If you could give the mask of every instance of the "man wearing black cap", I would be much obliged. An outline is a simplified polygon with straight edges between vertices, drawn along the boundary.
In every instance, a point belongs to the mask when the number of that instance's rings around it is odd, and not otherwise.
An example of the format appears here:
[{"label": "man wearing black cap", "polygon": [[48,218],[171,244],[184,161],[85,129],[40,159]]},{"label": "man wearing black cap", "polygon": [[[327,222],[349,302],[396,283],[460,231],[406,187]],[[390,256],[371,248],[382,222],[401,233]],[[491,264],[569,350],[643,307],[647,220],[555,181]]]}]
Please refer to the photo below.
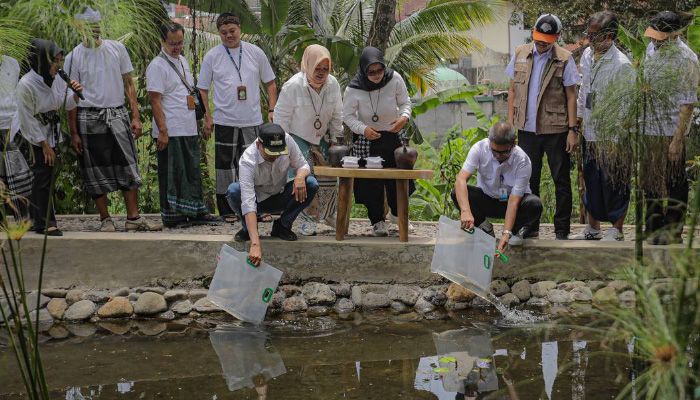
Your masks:
[{"label": "man wearing black cap", "polygon": [[650,111],[646,113],[644,131],[646,135],[658,137],[666,151],[657,152],[653,151],[643,156],[658,175],[660,171],[667,182],[660,184],[657,179],[644,179],[655,174],[643,174],[642,179],[642,187],[645,191],[646,225],[646,235],[650,244],[669,244],[682,242],[681,232],[683,227],[688,198],[688,182],[685,167],[685,137],[689,129],[694,105],[697,101],[697,89],[700,75],[697,56],[680,38],[683,27],[680,17],[675,13],[668,11],[658,12],[651,20],[644,36],[651,38],[647,53],[644,70],[645,78],[654,93],[668,98],[654,101],[652,96]]},{"label": "man wearing black cap", "polygon": [[[561,21],[553,14],[544,14],[538,18],[532,33],[533,42],[518,46],[506,70],[511,79],[508,101],[508,121],[518,129],[518,144],[531,159],[532,167],[530,186],[533,194],[539,196],[542,161],[546,153],[556,192],[556,208],[554,219],[556,239],[566,240],[570,231],[570,223],[572,208],[572,197],[570,177],[570,153],[575,150],[578,140],[576,85],[580,79],[571,53],[556,44],[562,30]],[[539,226],[538,222],[530,231],[517,233],[525,237],[537,237]]]},{"label": "man wearing black cap", "polygon": [[[251,240],[249,255],[250,260],[257,265],[262,257],[261,245],[257,227],[257,212],[282,212],[281,217],[273,223],[271,235],[287,241],[297,240],[296,234],[291,230],[294,220],[312,201],[318,189],[318,184],[314,176],[310,175],[310,167],[295,141],[278,124],[266,123],[260,127],[257,138],[252,145],[247,148],[241,157],[239,165],[239,182],[235,182],[230,185],[226,194],[229,205],[242,221],[242,228],[234,235],[234,240],[240,242]],[[297,169],[294,181],[286,182],[289,169]]]}]

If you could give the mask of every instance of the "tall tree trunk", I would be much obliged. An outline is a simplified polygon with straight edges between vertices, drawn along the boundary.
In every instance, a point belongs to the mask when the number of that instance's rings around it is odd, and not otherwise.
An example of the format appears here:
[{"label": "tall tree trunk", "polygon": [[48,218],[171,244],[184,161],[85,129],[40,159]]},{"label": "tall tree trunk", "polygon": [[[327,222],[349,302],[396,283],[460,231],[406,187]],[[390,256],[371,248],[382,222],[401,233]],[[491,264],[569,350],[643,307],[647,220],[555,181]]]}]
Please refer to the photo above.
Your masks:
[{"label": "tall tree trunk", "polygon": [[376,0],[373,19],[367,39],[367,45],[370,46],[376,47],[383,51],[386,49],[390,34],[392,31],[396,22],[396,12],[397,0]]}]

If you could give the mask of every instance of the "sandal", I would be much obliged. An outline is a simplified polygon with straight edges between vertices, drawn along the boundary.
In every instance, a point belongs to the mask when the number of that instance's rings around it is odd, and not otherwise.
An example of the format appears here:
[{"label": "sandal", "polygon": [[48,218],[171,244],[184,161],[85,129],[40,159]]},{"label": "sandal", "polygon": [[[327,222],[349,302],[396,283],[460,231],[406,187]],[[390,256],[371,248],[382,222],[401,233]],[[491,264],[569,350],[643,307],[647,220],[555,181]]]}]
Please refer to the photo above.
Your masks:
[{"label": "sandal", "polygon": [[220,219],[212,215],[208,214],[202,214],[192,218],[188,218],[188,222],[192,225],[208,225],[212,226],[217,225],[220,220]]},{"label": "sandal", "polygon": [[237,215],[233,214],[234,215],[228,215],[222,216],[222,219],[227,223],[234,223],[238,221],[239,221],[239,219]]},{"label": "sandal", "polygon": [[45,234],[48,236],[63,236],[63,232],[61,230],[54,226],[52,226],[47,228]]},{"label": "sandal", "polygon": [[258,222],[269,223],[273,221],[273,219],[272,215],[268,213],[263,213],[265,214],[258,215],[257,220]]}]

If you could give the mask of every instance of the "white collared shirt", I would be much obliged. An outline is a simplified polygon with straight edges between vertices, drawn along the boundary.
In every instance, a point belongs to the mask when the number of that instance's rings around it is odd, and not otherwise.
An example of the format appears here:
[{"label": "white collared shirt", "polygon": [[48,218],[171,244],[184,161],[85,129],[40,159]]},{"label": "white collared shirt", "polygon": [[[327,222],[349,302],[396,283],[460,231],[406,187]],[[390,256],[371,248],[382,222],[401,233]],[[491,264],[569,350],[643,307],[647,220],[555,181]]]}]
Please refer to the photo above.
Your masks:
[{"label": "white collared shirt", "polygon": [[[201,89],[210,91],[213,85],[213,101],[214,105],[213,118],[214,124],[237,127],[248,127],[263,124],[260,103],[260,83],[269,83],[275,79],[275,75],[267,57],[262,49],[252,43],[241,41],[241,45],[227,52],[226,47],[222,44],[216,46],[207,52],[201,65],[197,87]],[[238,100],[238,86],[245,86],[247,94],[246,100]],[[239,53],[241,62],[239,66],[242,82],[234,65],[239,63]]]},{"label": "white collared shirt", "polygon": [[106,108],[119,107],[125,105],[125,92],[123,80],[123,75],[133,71],[133,67],[126,48],[121,42],[110,40],[102,40],[100,45],[91,49],[81,44],[75,47],[72,52],[67,55],[63,67],[72,79],[78,81],[83,87],[83,94],[86,100],[81,100],[80,107]]},{"label": "white collared shirt", "polygon": [[[594,62],[594,50],[590,47],[586,48],[581,56],[580,69],[582,76],[582,84],[579,90],[577,104],[577,115],[583,119],[584,125],[584,136],[586,141],[593,142],[597,140],[596,130],[592,118],[592,109],[586,108],[586,99],[590,94],[593,99],[593,107],[602,100],[609,86],[618,87],[626,82],[630,85],[634,85],[635,72],[629,59],[613,44],[604,55]],[[624,112],[623,109],[617,112]]]},{"label": "white collared shirt", "polygon": [[[168,62],[159,55],[154,58],[146,70],[147,91],[161,93],[161,102],[169,137],[197,136],[197,127],[195,110],[188,109],[187,96],[190,94],[178,75]],[[191,87],[194,87],[194,80],[187,61],[182,55],[177,58],[172,57],[166,53],[162,52],[175,66]],[[152,124],[152,137],[157,138],[160,133],[154,117]]]},{"label": "white collared shirt", "polygon": [[258,149],[257,142],[253,142],[244,152],[239,163],[239,179],[241,194],[242,215],[257,211],[257,204],[269,198],[282,192],[288,180],[288,170],[293,169],[306,169],[310,171],[309,166],[297,144],[290,135],[286,133],[285,140],[290,154],[280,156],[272,163],[265,160]]},{"label": "white collared shirt", "polygon": [[[326,133],[330,132],[330,138],[334,140],[343,136],[342,117],[342,99],[339,84],[334,76],[329,75],[319,94],[310,86],[305,73],[299,72],[286,81],[282,88],[275,106],[274,122],[282,127],[285,131],[301,138],[312,144],[317,145]],[[314,126],[317,110],[322,127],[317,130]]]},{"label": "white collared shirt", "polygon": [[17,85],[16,92],[18,109],[17,113],[21,131],[21,135],[34,145],[38,145],[43,141],[47,141],[52,147],[56,145],[50,124],[43,124],[36,118],[37,114],[59,110],[63,105],[65,95],[66,110],[70,110],[76,107],[73,91],[66,92],[67,85],[58,75],[54,80],[51,87],[47,86],[42,77],[33,70],[31,70],[22,77]]},{"label": "white collared shirt", "polygon": [[[347,87],[343,99],[343,117],[345,123],[351,131],[358,135],[364,135],[364,130],[368,126],[377,131],[387,131],[399,117],[404,116],[410,119],[411,115],[411,101],[405,84],[399,73],[395,72],[390,81],[380,89],[368,92],[364,90]],[[377,122],[372,121],[375,110],[379,118]]]},{"label": "white collared shirt", "polygon": [[[528,99],[526,107],[526,117],[523,130],[530,132],[537,132],[537,128],[536,124],[537,118],[537,100],[539,96],[541,82],[544,73],[544,69],[554,52],[552,47],[547,52],[540,54],[537,50],[536,46],[533,46],[533,58],[532,69],[528,86]],[[562,83],[565,88],[579,83],[580,78],[574,59],[570,56],[564,69]],[[515,70],[516,56],[514,53],[507,67],[505,72],[512,80],[515,76]]]},{"label": "white collared shirt", "polygon": [[477,186],[482,189],[485,194],[496,199],[500,198],[499,190],[504,187],[509,195],[521,196],[531,192],[529,182],[532,171],[531,162],[526,153],[517,145],[513,147],[510,157],[502,163],[495,159],[491,150],[488,137],[481,140],[472,146],[461,169],[473,175],[477,170]]},{"label": "white collared shirt", "polygon": [[662,98],[669,96],[662,93],[670,93],[670,104],[660,104],[659,100],[652,102],[653,111],[648,114],[645,123],[645,134],[652,136],[674,136],[680,120],[680,110],[682,105],[691,105],[697,102],[697,89],[700,78],[700,69],[697,55],[678,37],[675,42],[667,43],[658,49],[648,50],[644,68],[645,80],[651,85],[651,90],[660,93]]},{"label": "white collared shirt", "polygon": [[8,56],[0,56],[0,130],[11,130],[11,134],[16,133],[18,126],[15,116],[17,109],[15,94],[16,87],[19,80],[20,67],[18,61]]}]

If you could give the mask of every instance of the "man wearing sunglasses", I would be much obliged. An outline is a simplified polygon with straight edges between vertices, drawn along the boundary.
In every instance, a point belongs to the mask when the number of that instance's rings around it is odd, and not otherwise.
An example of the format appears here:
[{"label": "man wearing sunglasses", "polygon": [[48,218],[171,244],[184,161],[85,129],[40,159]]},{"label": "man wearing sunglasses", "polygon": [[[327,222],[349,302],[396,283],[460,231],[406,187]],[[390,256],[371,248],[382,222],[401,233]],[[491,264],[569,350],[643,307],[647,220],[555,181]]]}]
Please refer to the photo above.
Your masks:
[{"label": "man wearing sunglasses", "polygon": [[[532,170],[530,159],[520,147],[515,144],[515,129],[511,124],[499,122],[490,129],[488,138],[479,141],[471,148],[461,170],[457,176],[452,197],[454,203],[460,210],[460,220],[463,229],[471,229],[482,224],[488,218],[505,218],[504,228],[497,246],[498,250],[502,252],[508,244],[512,246],[522,245],[524,237],[539,221],[543,208],[539,197],[531,193],[529,183]],[[476,186],[468,185],[468,181],[478,170]]]},{"label": "man wearing sunglasses", "polygon": [[[570,153],[576,149],[578,140],[578,131],[576,109],[576,84],[581,80],[570,52],[555,44],[562,31],[561,21],[551,13],[538,17],[532,34],[533,42],[518,46],[505,72],[511,77],[508,101],[508,120],[518,131],[518,143],[529,157],[532,163],[532,173],[530,183],[533,193],[539,195],[542,161],[545,153],[555,186],[556,204],[554,219],[556,239],[566,240],[570,231],[570,223],[572,208],[572,197],[570,177]],[[528,235],[532,237],[538,237],[539,222]]]}]

